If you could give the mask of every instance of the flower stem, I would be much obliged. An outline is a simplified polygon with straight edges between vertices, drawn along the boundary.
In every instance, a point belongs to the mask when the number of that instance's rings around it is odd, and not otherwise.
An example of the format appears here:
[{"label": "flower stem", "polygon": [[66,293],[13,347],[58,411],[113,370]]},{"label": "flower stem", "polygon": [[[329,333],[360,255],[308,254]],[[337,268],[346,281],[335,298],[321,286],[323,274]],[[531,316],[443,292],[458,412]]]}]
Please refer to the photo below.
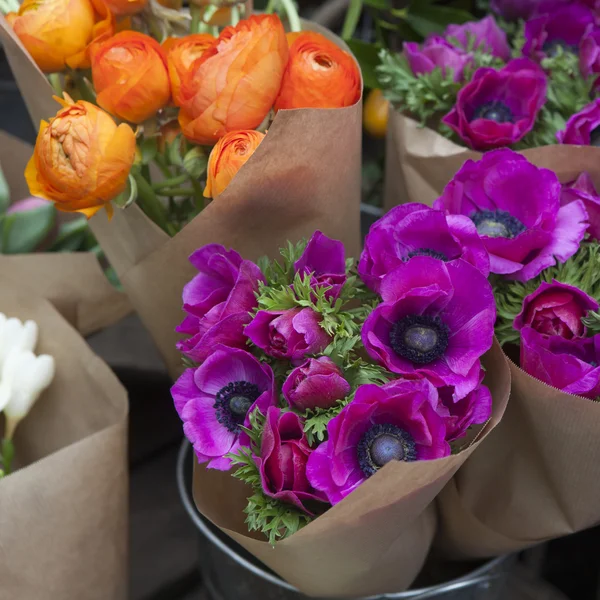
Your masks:
[{"label": "flower stem", "polygon": [[[11,439],[8,437],[2,441],[1,452],[4,475],[7,475],[11,473],[15,450],[14,449],[14,445]],[[14,432],[14,426],[11,430],[11,437]]]},{"label": "flower stem", "polygon": [[154,158],[155,163],[156,163],[166,179],[172,178],[172,175],[167,162],[163,155],[157,154]]},{"label": "flower stem", "polygon": [[205,8],[203,13],[202,16],[202,20],[205,24],[210,25],[210,21],[211,19],[215,14],[218,10],[218,7],[214,5],[210,5]]},{"label": "flower stem", "polygon": [[162,189],[174,187],[186,182],[188,179],[188,174],[184,174],[174,177],[172,177],[163,181],[158,182],[152,185],[153,190],[158,193]]},{"label": "flower stem", "polygon": [[346,15],[341,35],[342,39],[347,40],[351,39],[355,32],[362,12],[363,4],[363,0],[350,0],[349,6]]},{"label": "flower stem", "polygon": [[190,33],[195,34],[200,32],[200,27],[202,20],[202,8],[193,3],[190,3],[190,12],[192,19],[190,27]]},{"label": "flower stem", "polygon": [[232,26],[236,26],[239,22],[240,18],[240,11],[238,5],[235,5],[231,7],[231,15],[230,22]]},{"label": "flower stem", "polygon": [[170,196],[174,197],[179,196],[183,196],[190,197],[194,195],[194,189],[190,188],[168,188],[164,189],[158,190],[155,193],[161,196]]},{"label": "flower stem", "polygon": [[292,0],[280,0],[283,9],[289,23],[289,27],[291,32],[300,32],[302,29],[300,19],[298,13],[294,4]]},{"label": "flower stem", "polygon": [[276,3],[277,3],[277,0],[268,0],[267,7],[266,5],[265,12],[267,14],[271,14],[274,12]]},{"label": "flower stem", "polygon": [[52,73],[48,75],[48,79],[56,95],[62,98],[63,94],[63,89],[59,73]]},{"label": "flower stem", "polygon": [[166,208],[161,202],[153,190],[151,185],[140,172],[134,172],[133,175],[138,187],[138,202],[146,214],[160,227],[172,237],[175,233],[175,228],[168,221]]},{"label": "flower stem", "polygon": [[96,96],[94,92],[90,87],[86,79],[79,71],[75,70],[70,70],[70,73],[81,96],[82,100],[88,101],[88,102],[96,104]]}]

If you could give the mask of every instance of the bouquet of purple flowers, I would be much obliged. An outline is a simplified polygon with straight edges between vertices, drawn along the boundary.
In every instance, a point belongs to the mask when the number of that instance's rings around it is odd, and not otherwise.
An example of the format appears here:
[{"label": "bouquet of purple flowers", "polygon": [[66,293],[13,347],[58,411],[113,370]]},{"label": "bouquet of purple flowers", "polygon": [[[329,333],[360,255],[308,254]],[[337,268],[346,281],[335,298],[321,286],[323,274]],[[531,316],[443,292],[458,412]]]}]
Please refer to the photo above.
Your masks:
[{"label": "bouquet of purple flowers", "polygon": [[[200,511],[304,593],[324,595],[371,594],[398,591],[410,584],[423,564],[435,531],[432,501],[462,463],[500,420],[508,397],[509,381],[507,365],[494,342],[495,302],[489,276],[490,260],[475,219],[414,204],[399,207],[372,227],[358,265],[345,257],[344,245],[317,231],[310,240],[281,250],[282,260],[254,263],[214,243],[199,249],[189,258],[199,272],[183,289],[183,306],[187,316],[178,330],[189,336],[178,344],[188,367],[172,389],[175,405],[200,465],[196,470],[195,498]],[[486,354],[487,376],[482,360]]]},{"label": "bouquet of purple flowers", "polygon": [[535,2],[520,2],[497,0],[491,3],[499,18],[489,15],[480,21],[448,26],[442,35],[429,35],[422,44],[406,42],[402,56],[382,50],[378,77],[384,93],[393,104],[390,143],[393,151],[388,153],[390,181],[386,201],[390,206],[397,204],[402,196],[421,201],[434,201],[459,165],[455,162],[443,160],[458,155],[465,161],[467,149],[483,152],[508,147],[517,150],[566,144],[596,146],[600,140],[600,9],[596,3],[582,1],[546,0]]}]

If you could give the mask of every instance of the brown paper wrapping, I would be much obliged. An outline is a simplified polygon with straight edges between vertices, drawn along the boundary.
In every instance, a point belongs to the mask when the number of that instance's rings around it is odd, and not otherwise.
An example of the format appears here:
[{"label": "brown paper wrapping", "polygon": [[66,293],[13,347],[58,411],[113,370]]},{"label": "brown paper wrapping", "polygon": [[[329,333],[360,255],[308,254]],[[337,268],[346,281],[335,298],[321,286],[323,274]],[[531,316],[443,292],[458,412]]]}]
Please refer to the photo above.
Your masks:
[{"label": "brown paper wrapping", "polygon": [[531,377],[511,363],[512,387],[511,400],[501,423],[462,467],[439,496],[441,523],[439,543],[449,556],[456,558],[483,558],[520,550],[539,543],[585,529],[600,523],[600,479],[599,475],[600,453],[600,403],[561,392]]},{"label": "brown paper wrapping", "polygon": [[[0,278],[4,281],[23,282],[35,293],[50,300],[82,335],[87,335],[113,324],[128,314],[132,309],[125,294],[118,292],[106,278],[96,257],[91,253],[40,253],[35,254],[13,255],[0,255]],[[32,146],[0,130],[0,164],[10,189],[12,202],[30,196],[23,173],[33,150]]]},{"label": "brown paper wrapping", "polygon": [[[187,257],[197,248],[208,243],[219,243],[234,248],[247,259],[256,259],[264,255],[275,257],[288,240],[297,241],[319,229],[329,236],[344,241],[349,256],[358,256],[360,249],[360,224],[362,99],[349,108],[283,110],[278,113],[265,139],[224,192],[178,234],[172,239],[146,217],[136,205],[117,212],[110,224],[102,212],[91,220],[91,226],[109,260],[116,271],[129,298],[157,345],[173,377],[182,371],[181,358],[175,347],[178,336],[173,329],[182,321],[181,298],[182,287],[195,275]],[[35,122],[55,114],[57,106],[51,98],[51,87],[4,20],[0,19],[0,36],[17,82]],[[333,37],[331,33],[311,23],[310,27]]]},{"label": "brown paper wrapping", "polygon": [[500,421],[506,407],[510,390],[510,375],[508,363],[496,342],[484,360],[487,371],[486,383],[491,389],[494,401],[492,418],[472,445],[460,453],[440,460],[411,463],[396,462],[390,463],[341,502],[300,531],[272,547],[260,536],[253,537],[248,534],[243,512],[249,489],[229,474],[208,469],[197,465],[194,472],[194,499],[201,513],[270,568],[305,594],[323,597],[359,597],[403,591],[414,581],[426,558],[435,532],[436,522],[433,501],[443,487]]},{"label": "brown paper wrapping", "polygon": [[127,440],[127,394],[109,368],[93,353],[77,333],[47,301],[11,285],[3,285],[0,291],[0,310],[9,316],[35,320],[40,328],[40,338],[35,352],[52,354],[56,362],[56,377],[27,417],[18,427],[15,439],[17,471],[0,481],[0,600],[125,600],[127,596],[128,533]]}]

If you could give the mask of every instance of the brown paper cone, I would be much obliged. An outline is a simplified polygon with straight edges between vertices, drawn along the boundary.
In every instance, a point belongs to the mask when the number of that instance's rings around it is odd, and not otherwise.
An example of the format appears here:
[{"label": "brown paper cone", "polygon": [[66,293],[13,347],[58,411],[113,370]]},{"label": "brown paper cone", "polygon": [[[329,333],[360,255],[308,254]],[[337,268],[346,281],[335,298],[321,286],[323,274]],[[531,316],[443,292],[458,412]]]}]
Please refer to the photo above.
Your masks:
[{"label": "brown paper cone", "polygon": [[[235,249],[247,259],[256,259],[263,255],[275,257],[288,240],[297,241],[319,229],[329,236],[344,242],[348,256],[358,256],[360,251],[361,125],[362,97],[354,106],[338,109],[303,109],[279,111],[265,139],[224,192],[178,234],[171,239],[155,225],[134,205],[125,210],[118,210],[110,224],[103,213],[91,219],[91,226],[109,260],[115,269],[129,298],[154,339],[173,378],[182,371],[180,356],[175,347],[178,337],[174,329],[182,321],[181,290],[194,274],[187,257],[197,248],[208,243],[219,243]],[[36,122],[55,113],[57,106],[50,98],[49,84],[23,48],[5,20],[0,20],[0,37],[21,91]],[[333,35],[314,23],[309,28]]]},{"label": "brown paper cone", "polygon": [[[482,154],[457,145],[427,127],[420,127],[418,123],[390,108],[387,147],[384,206],[387,211],[397,205],[409,202],[419,202],[430,205],[440,196],[447,184],[467,159],[479,160]],[[598,148],[586,146],[560,145],[557,144],[525,150],[521,152],[528,160],[539,167],[547,168],[556,172],[562,182],[572,181],[583,171],[599,174],[600,152]],[[600,178],[596,183],[600,185]]]},{"label": "brown paper cone", "polygon": [[0,481],[0,600],[125,600],[127,596],[127,541],[128,537],[127,450],[127,394],[114,375],[47,301],[11,286],[0,288],[0,310],[9,316],[35,320],[40,328],[40,338],[35,352],[52,354],[56,362],[56,377],[26,419],[18,426],[15,441],[18,470]]},{"label": "brown paper cone", "polygon": [[[95,256],[91,253],[40,253],[35,254],[13,255],[0,255],[0,279],[16,283],[23,282],[35,293],[50,300],[82,335],[87,335],[104,328],[118,321],[131,311],[131,306],[125,294],[118,292],[106,278]],[[12,202],[30,196],[24,176],[25,167],[33,151],[32,146],[0,130],[0,165],[9,186]]]},{"label": "brown paper cone", "polygon": [[243,510],[249,489],[229,474],[196,466],[194,474],[194,499],[201,513],[270,568],[305,594],[323,597],[358,597],[403,591],[414,581],[427,556],[435,530],[434,499],[453,475],[500,421],[507,404],[510,388],[510,375],[508,363],[496,342],[484,361],[487,371],[486,383],[492,392],[494,404],[492,418],[469,448],[456,455],[437,460],[412,463],[392,462],[334,507],[297,533],[272,547],[263,538],[249,535],[244,520]]},{"label": "brown paper cone", "polygon": [[600,403],[563,393],[531,377],[511,363],[512,385],[511,399],[502,422],[456,474],[440,495],[441,529],[440,544],[450,557],[457,558],[483,558],[523,549],[538,543],[579,531],[600,523],[600,480],[598,476],[600,460]]}]

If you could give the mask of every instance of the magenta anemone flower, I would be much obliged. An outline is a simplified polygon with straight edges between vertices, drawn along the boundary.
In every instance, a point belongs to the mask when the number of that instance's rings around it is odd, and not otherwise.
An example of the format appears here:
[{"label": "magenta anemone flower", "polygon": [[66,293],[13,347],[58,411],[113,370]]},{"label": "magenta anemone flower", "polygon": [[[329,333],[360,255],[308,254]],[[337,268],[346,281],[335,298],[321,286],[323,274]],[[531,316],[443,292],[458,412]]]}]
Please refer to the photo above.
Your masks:
[{"label": "magenta anemone flower", "polygon": [[588,214],[589,222],[587,233],[596,241],[600,240],[600,197],[588,172],[582,172],[575,181],[562,186],[561,205],[565,205],[577,200],[582,201]]},{"label": "magenta anemone flower", "polygon": [[378,293],[382,278],[391,270],[416,256],[430,256],[444,261],[465,260],[477,268],[485,275],[489,275],[489,257],[473,223],[469,218],[461,215],[447,215],[443,212],[418,203],[409,203],[395,207],[373,225],[365,239],[365,243],[358,267],[359,275],[366,285]]},{"label": "magenta anemone flower", "polygon": [[394,381],[382,386],[370,384],[359,387],[353,400],[335,417],[328,423],[328,439],[313,452],[308,460],[307,471],[308,480],[315,489],[324,492],[331,504],[336,504],[388,463],[395,460],[408,462],[440,458],[450,455],[450,448],[445,439],[446,431],[443,418],[436,411],[439,400],[437,390],[427,379],[402,380]]},{"label": "magenta anemone flower", "polygon": [[487,150],[511,145],[519,141],[532,130],[539,111],[546,101],[547,83],[547,76],[539,66],[528,59],[522,58],[511,61],[501,70],[485,67],[478,69],[471,80],[459,91],[455,107],[441,120],[454,130],[467,145],[476,150]]},{"label": "magenta anemone flower", "polygon": [[581,111],[570,117],[566,124],[565,130],[558,132],[556,136],[559,143],[564,144],[595,146],[600,146],[600,97],[586,106]]},{"label": "magenta anemone flower", "polygon": [[239,426],[250,427],[249,414],[257,408],[264,414],[277,400],[272,369],[266,364],[260,362],[246,351],[223,346],[211,347],[211,354],[199,368],[186,370],[171,389],[176,409],[184,424],[184,433],[192,444],[199,462],[208,462],[208,467],[220,470],[228,470],[231,465],[231,460],[225,456],[229,453],[234,453],[242,446],[250,446],[248,437]]},{"label": "magenta anemone flower", "polygon": [[454,24],[448,26],[444,33],[444,37],[448,40],[453,42],[456,40],[461,48],[467,51],[474,49],[479,49],[487,53],[506,61],[510,59],[511,53],[511,49],[507,39],[506,33],[500,28],[493,16],[489,15],[480,21],[473,21],[458,25]]},{"label": "magenta anemone flower", "polygon": [[577,251],[588,226],[586,210],[582,202],[577,200],[560,207],[561,185],[555,173],[547,169],[538,168],[521,155],[507,149],[487,153],[478,161],[468,160],[446,187],[442,195],[434,204],[435,208],[446,210],[449,214],[460,214],[468,216],[472,219],[490,255],[491,273],[506,275],[520,281],[526,281],[535,277],[545,269],[559,262],[564,262]]},{"label": "magenta anemone flower", "polygon": [[531,376],[565,392],[595,400],[600,396],[600,334],[587,338],[575,338],[568,340],[559,336],[549,336],[539,333],[530,327],[525,327],[521,332],[521,368]]},{"label": "magenta anemone flower", "polygon": [[480,371],[480,357],[491,348],[494,334],[495,304],[491,285],[480,271],[464,261],[444,262],[428,257],[416,257],[392,271],[382,280],[381,293],[384,302],[375,308],[362,327],[362,341],[369,355],[392,372],[407,376],[418,374],[427,377],[437,386],[454,386],[457,399],[462,398],[478,386]]},{"label": "magenta anemone flower", "polygon": [[473,62],[473,56],[452,44],[440,36],[429,36],[421,46],[414,42],[405,42],[403,47],[406,58],[413,74],[417,75],[431,72],[439,68],[445,78],[452,72],[454,82],[462,81],[465,68]]},{"label": "magenta anemone flower", "polygon": [[190,262],[200,272],[183,289],[183,310],[188,314],[176,331],[192,336],[177,343],[178,350],[197,362],[201,362],[210,355],[216,343],[232,347],[245,348],[246,340],[243,331],[244,327],[250,320],[250,313],[257,305],[256,294],[260,283],[265,281],[259,267],[250,261],[244,259],[234,250],[226,250],[222,245],[210,244],[199,249],[190,256]]}]

